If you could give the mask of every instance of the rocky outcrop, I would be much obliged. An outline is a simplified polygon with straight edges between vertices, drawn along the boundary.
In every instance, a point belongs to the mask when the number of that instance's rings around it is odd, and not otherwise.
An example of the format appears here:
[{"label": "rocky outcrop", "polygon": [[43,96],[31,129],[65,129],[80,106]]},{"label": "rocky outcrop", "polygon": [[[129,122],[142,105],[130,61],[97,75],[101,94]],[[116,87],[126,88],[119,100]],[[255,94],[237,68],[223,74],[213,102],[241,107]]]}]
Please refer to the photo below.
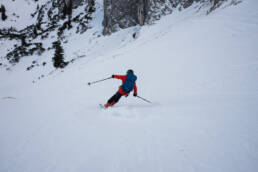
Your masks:
[{"label": "rocky outcrop", "polygon": [[233,3],[241,0],[104,0],[104,6],[103,35],[107,35],[120,29],[122,29],[137,25],[143,25],[148,23],[152,23],[152,22],[161,18],[161,16],[172,13],[176,9],[182,10],[191,6],[194,2],[199,2],[200,8],[202,5],[209,7],[207,13],[207,14],[211,12],[215,9],[219,7],[223,2],[230,1]]},{"label": "rocky outcrop", "polygon": [[106,35],[116,31],[120,28],[125,28],[137,25],[144,25],[146,21],[149,9],[149,6],[150,0],[104,0],[104,16],[103,25],[104,27],[103,34]]}]

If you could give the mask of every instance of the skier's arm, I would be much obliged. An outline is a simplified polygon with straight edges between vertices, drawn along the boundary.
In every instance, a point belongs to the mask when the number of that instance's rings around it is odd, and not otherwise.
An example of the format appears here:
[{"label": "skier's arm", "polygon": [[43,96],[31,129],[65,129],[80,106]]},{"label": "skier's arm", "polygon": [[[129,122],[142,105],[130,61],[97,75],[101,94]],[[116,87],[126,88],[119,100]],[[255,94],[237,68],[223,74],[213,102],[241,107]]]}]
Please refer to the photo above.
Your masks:
[{"label": "skier's arm", "polygon": [[114,77],[113,78],[124,80],[126,77],[126,75],[113,75]]},{"label": "skier's arm", "polygon": [[134,87],[134,95],[137,95],[137,87],[135,82]]}]

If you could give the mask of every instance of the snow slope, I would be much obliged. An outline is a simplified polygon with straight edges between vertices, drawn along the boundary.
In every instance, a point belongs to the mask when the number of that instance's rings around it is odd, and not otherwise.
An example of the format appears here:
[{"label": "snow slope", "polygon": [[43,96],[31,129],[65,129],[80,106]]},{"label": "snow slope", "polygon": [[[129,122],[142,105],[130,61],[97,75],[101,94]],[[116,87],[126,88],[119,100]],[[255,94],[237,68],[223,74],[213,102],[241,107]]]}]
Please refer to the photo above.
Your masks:
[{"label": "snow slope", "polygon": [[[79,37],[71,37],[66,49],[68,54],[78,53],[85,56],[67,67],[63,72],[59,70],[33,83],[36,77],[53,69],[45,68],[25,72],[24,68],[28,63],[29,59],[21,61],[13,71],[0,70],[0,171],[16,172],[21,171],[58,171],[62,172],[69,171],[119,172],[124,171],[168,172],[172,171],[181,172],[255,172],[258,168],[258,105],[258,59],[257,55],[258,33],[258,2],[254,0],[246,0],[237,6],[221,9],[210,15],[206,16],[201,13],[196,14],[193,8],[164,17],[154,25],[126,29],[107,37],[88,37],[96,32],[100,31],[98,27]],[[98,109],[98,103],[105,103],[110,96],[114,94],[120,84],[119,80],[112,79],[89,87],[87,82],[108,77],[112,74],[124,74],[128,68],[133,68],[138,77],[137,83],[139,95],[151,100],[152,104],[146,103],[132,96],[123,99],[114,107],[106,110]],[[131,35],[138,32],[138,38],[134,40]],[[100,24],[101,20],[96,18],[96,22]]]}]

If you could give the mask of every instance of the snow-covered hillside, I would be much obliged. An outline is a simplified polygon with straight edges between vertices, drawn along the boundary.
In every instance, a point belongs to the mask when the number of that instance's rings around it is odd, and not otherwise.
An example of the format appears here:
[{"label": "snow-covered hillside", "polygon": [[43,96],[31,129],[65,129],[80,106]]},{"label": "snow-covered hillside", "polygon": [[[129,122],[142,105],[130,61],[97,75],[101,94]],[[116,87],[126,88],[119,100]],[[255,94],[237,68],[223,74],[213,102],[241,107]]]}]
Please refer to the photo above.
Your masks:
[{"label": "snow-covered hillside", "polygon": [[[40,64],[48,59],[47,63],[51,63],[51,52],[46,52],[44,56],[23,58],[11,72],[0,67],[0,171],[17,172],[21,171],[58,172],[70,171],[117,172],[125,171],[168,172],[174,171],[179,172],[256,172],[258,168],[258,78],[258,48],[258,2],[254,0],[246,0],[236,6],[229,7],[225,9],[221,8],[207,16],[201,12],[197,13],[193,6],[182,12],[176,12],[163,18],[154,25],[125,29],[106,37],[100,36],[103,8],[99,7],[92,22],[93,28],[79,36],[67,35],[69,42],[65,44],[66,58],[81,57],[62,70],[56,70],[50,65],[26,71],[26,67],[30,65],[32,60],[36,60]],[[121,84],[119,80],[112,79],[88,87],[88,82],[108,77],[114,74],[124,74],[129,68],[134,70],[138,78],[137,83],[139,95],[154,102],[149,104],[132,96],[124,97],[114,107],[105,110],[98,107],[98,103],[105,103],[109,97],[113,95]],[[135,32],[138,38],[132,37]]]}]

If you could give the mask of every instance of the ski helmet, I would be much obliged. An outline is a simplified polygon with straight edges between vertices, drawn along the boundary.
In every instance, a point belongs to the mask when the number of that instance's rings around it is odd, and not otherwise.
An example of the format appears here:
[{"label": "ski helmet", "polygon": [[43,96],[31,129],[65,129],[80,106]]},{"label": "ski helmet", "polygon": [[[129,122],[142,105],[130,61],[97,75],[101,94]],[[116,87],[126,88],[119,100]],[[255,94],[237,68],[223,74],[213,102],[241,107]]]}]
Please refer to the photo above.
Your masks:
[{"label": "ski helmet", "polygon": [[134,74],[133,70],[132,69],[128,69],[130,70],[127,70],[127,74]]}]

